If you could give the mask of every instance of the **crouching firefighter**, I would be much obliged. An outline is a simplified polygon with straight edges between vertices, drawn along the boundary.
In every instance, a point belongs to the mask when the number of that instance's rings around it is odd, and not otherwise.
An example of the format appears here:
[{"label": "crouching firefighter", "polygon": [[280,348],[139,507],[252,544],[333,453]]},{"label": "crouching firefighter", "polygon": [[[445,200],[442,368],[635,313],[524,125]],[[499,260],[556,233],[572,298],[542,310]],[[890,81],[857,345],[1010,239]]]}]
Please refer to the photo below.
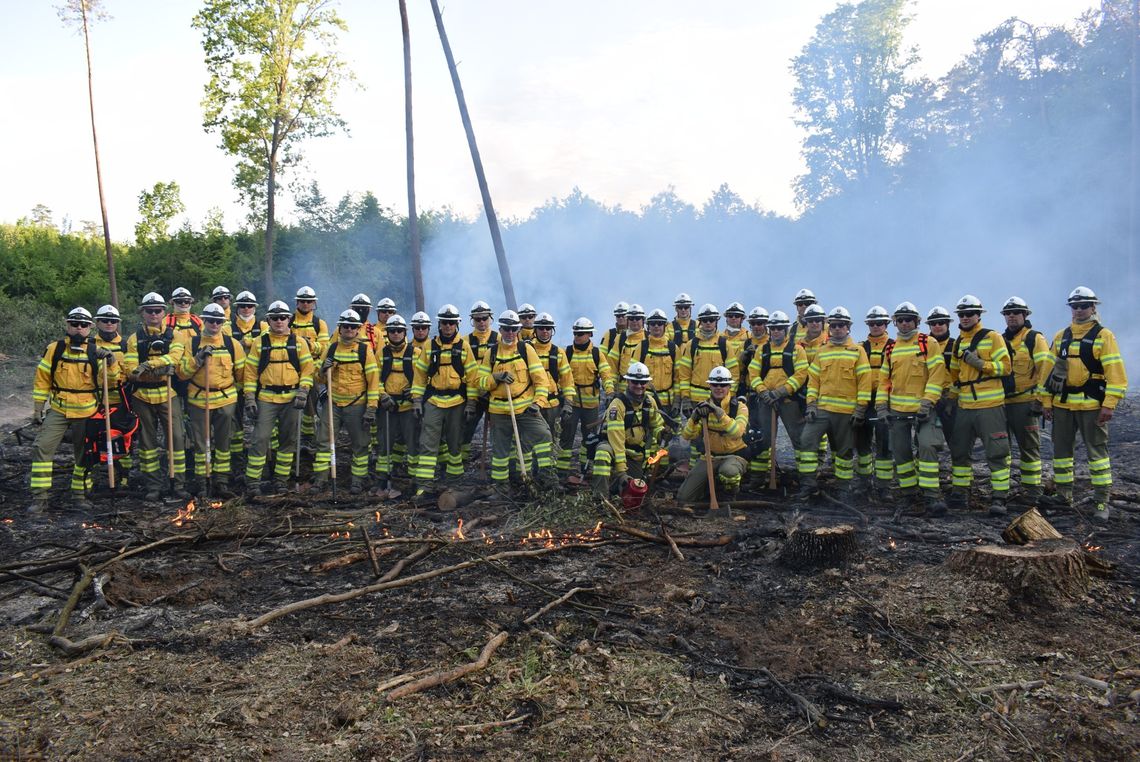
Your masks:
[{"label": "crouching firefighter", "polygon": [[[182,401],[173,382],[173,377],[183,358],[184,346],[180,338],[184,333],[167,322],[165,301],[159,293],[149,292],[142,299],[139,308],[143,324],[129,338],[123,364],[132,398],[132,406],[139,419],[139,452],[140,467],[148,501],[157,501],[169,487],[173,497],[187,501],[192,496],[186,490],[185,442]],[[164,431],[167,445],[167,467],[165,475],[160,467],[159,431]],[[179,295],[180,302],[188,297]]]},{"label": "crouching firefighter", "polygon": [[352,452],[350,491],[354,495],[362,493],[366,486],[371,439],[371,428],[375,421],[380,386],[378,366],[371,345],[361,335],[363,325],[357,310],[349,309],[342,312],[338,319],[336,337],[325,347],[320,368],[320,380],[326,385],[327,407],[319,419],[313,475],[313,484],[321,488],[328,483],[332,464],[332,438],[340,431],[347,432]]},{"label": "crouching firefighter", "polygon": [[[245,416],[255,423],[247,456],[246,477],[247,494],[257,495],[285,491],[288,478],[298,454],[300,416],[306,405],[314,375],[314,364],[307,341],[290,331],[292,312],[284,301],[274,301],[267,312],[268,332],[262,333],[260,339],[252,343],[244,376]],[[279,432],[273,485],[261,485],[261,479],[267,460],[271,436],[276,425]]]},{"label": "crouching firefighter", "polygon": [[[710,451],[702,454],[712,460],[715,485],[708,485],[708,469],[699,465],[693,465],[677,493],[677,501],[687,503],[708,499],[711,489],[715,488],[721,497],[735,496],[739,490],[743,476],[748,468],[748,462],[743,455],[748,450],[743,438],[748,428],[749,409],[731,394],[735,382],[727,367],[717,366],[710,371],[707,380],[711,398],[696,405],[681,432],[683,438],[697,443],[702,452],[706,441]],[[706,426],[708,434],[707,440],[703,437]]]},{"label": "crouching firefighter", "polygon": [[89,484],[89,473],[84,461],[84,443],[88,420],[96,413],[101,397],[101,382],[108,363],[115,363],[115,356],[110,350],[99,348],[89,335],[93,324],[90,312],[77,306],[68,313],[66,321],[66,337],[50,344],[37,366],[33,392],[34,407],[33,422],[40,427],[34,443],[30,483],[33,500],[28,509],[29,513],[41,513],[47,508],[52,480],[53,458],[65,434],[70,430],[74,457],[71,484],[73,504],[78,509],[89,510],[93,508],[86,495]]},{"label": "crouching firefighter", "polygon": [[223,498],[234,497],[230,482],[231,472],[231,453],[230,448],[238,403],[238,393],[245,365],[245,352],[240,342],[222,331],[227,320],[224,310],[219,304],[211,303],[206,305],[199,316],[203,322],[201,335],[192,337],[183,357],[178,373],[181,379],[188,381],[188,414],[194,449],[195,471],[206,494]]},{"label": "crouching firefighter", "polygon": [[644,479],[647,451],[659,442],[664,428],[664,423],[655,399],[646,393],[651,377],[647,366],[640,362],[632,362],[623,377],[627,388],[611,401],[604,415],[604,436],[595,449],[591,487],[595,493],[603,497],[613,493],[622,493],[630,479]]}]

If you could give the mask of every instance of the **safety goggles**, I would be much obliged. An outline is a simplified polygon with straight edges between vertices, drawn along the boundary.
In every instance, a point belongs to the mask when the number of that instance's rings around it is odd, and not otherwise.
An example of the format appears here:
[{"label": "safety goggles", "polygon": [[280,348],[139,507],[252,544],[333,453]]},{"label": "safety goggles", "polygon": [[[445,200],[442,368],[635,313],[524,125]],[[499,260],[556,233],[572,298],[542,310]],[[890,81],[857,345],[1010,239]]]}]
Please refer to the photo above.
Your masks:
[{"label": "safety goggles", "polygon": [[626,382],[628,386],[646,386],[650,382],[643,380],[630,380]]},{"label": "safety goggles", "polygon": [[714,325],[719,322],[717,318],[700,318],[698,322],[701,324],[707,324]]},{"label": "safety goggles", "polygon": [[459,320],[439,320],[439,326],[448,326],[457,327]]},{"label": "safety goggles", "polygon": [[710,383],[709,386],[714,389],[721,388],[727,388],[731,386],[731,383]]},{"label": "safety goggles", "polygon": [[821,324],[824,322],[824,318],[820,317],[821,318],[807,318],[804,320],[805,324]]},{"label": "safety goggles", "polygon": [[518,333],[520,329],[518,326],[509,326],[511,327],[504,326],[500,326],[500,333],[503,334],[512,333],[510,334]]},{"label": "safety goggles", "polygon": [[916,323],[918,318],[911,316],[901,316],[894,319],[897,324],[905,323]]}]

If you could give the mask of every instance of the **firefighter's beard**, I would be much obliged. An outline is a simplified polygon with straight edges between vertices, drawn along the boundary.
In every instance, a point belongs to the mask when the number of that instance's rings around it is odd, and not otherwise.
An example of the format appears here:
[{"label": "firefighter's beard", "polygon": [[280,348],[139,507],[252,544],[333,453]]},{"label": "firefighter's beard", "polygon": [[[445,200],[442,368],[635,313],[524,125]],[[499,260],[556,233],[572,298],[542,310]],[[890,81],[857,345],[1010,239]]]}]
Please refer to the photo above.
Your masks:
[{"label": "firefighter's beard", "polygon": [[111,341],[116,337],[117,333],[116,331],[104,331],[100,330],[98,333],[100,338],[104,341]]},{"label": "firefighter's beard", "polygon": [[81,334],[77,334],[69,336],[70,347],[77,348],[83,345],[87,341]]}]

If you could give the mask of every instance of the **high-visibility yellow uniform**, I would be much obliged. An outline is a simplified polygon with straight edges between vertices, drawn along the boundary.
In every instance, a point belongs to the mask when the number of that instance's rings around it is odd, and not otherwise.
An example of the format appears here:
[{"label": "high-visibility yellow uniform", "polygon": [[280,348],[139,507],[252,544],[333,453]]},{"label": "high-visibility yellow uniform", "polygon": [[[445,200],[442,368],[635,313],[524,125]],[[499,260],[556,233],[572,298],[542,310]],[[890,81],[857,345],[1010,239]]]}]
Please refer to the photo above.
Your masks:
[{"label": "high-visibility yellow uniform", "polygon": [[[957,400],[961,409],[986,409],[1004,406],[1005,396],[1001,377],[1009,371],[1009,354],[1001,334],[985,328],[979,323],[968,331],[962,331],[953,346],[950,369],[951,386],[950,397]],[[961,353],[969,349],[972,345],[985,364],[981,371],[961,361]],[[980,335],[975,344],[975,337]]]},{"label": "high-visibility yellow uniform", "polygon": [[627,472],[631,461],[640,465],[645,461],[647,448],[655,446],[661,435],[664,425],[655,401],[651,395],[644,394],[639,405],[630,397],[623,393],[615,397],[606,410],[604,428],[609,455],[600,474],[598,470],[601,447],[595,457],[595,477],[617,475]]},{"label": "high-visibility yellow uniform", "polygon": [[707,385],[708,374],[714,367],[723,366],[729,371],[735,383],[738,376],[738,363],[737,354],[732,351],[728,342],[719,333],[708,339],[698,338],[681,348],[677,365],[680,396],[695,402],[701,402],[710,398],[710,391]]},{"label": "high-visibility yellow uniform", "polygon": [[567,357],[575,392],[574,404],[578,407],[596,409],[599,404],[599,390],[612,396],[615,388],[614,373],[603,351],[588,341],[584,347],[573,344],[565,346],[565,357]]},{"label": "high-visibility yellow uniform", "polygon": [[259,338],[262,333],[269,330],[267,322],[263,320],[258,320],[255,313],[245,320],[235,311],[234,315],[223,327],[228,329],[229,334],[239,341],[247,354],[253,341]]},{"label": "high-visibility yellow uniform", "polygon": [[651,388],[661,406],[671,406],[676,402],[679,390],[677,365],[680,348],[665,336],[657,338],[650,335],[642,345],[639,355],[636,359],[648,367],[652,380]]},{"label": "high-visibility yellow uniform", "polygon": [[493,374],[504,371],[509,372],[515,379],[509,386],[515,413],[521,413],[534,402],[544,406],[548,395],[545,371],[533,347],[520,341],[508,344],[501,340],[487,351],[479,365],[477,381],[478,388],[489,395],[489,409],[492,414],[509,415],[511,407],[507,399],[507,384],[501,384],[493,378]]},{"label": "high-visibility yellow uniform", "polygon": [[607,351],[607,358],[615,373],[617,387],[619,391],[625,390],[625,383],[622,379],[631,362],[635,362],[640,354],[642,344],[646,339],[646,334],[644,330],[633,332],[623,331],[614,341]]},{"label": "high-visibility yellow uniform", "polygon": [[[366,340],[358,339],[345,340],[338,336],[325,347],[318,366],[322,365],[331,353],[334,361],[331,371],[333,384],[330,396],[334,405],[343,407],[363,402],[368,407],[376,406],[380,393],[379,368],[375,354]],[[321,382],[326,384],[326,378],[322,375]]]},{"label": "high-visibility yellow uniform", "polygon": [[305,313],[295,311],[291,325],[291,332],[308,341],[311,357],[321,357],[330,340],[329,329],[327,323],[316,316],[315,312]]},{"label": "high-visibility yellow uniform", "polygon": [[[62,339],[49,345],[37,366],[33,389],[33,400],[37,403],[46,402],[54,410],[68,418],[88,418],[96,412],[101,391],[103,361],[94,360],[86,340],[77,347],[72,345],[68,339]],[[53,369],[53,360],[61,343],[63,348]]]},{"label": "high-visibility yellow uniform", "polygon": [[751,334],[750,330],[743,326],[735,330],[727,327],[721,331],[721,335],[728,341],[732,354],[739,358],[745,344],[748,340]]},{"label": "high-visibility yellow uniform", "polygon": [[908,339],[899,338],[895,341],[876,374],[878,378],[879,402],[887,402],[892,412],[911,414],[919,411],[923,399],[929,400],[932,404],[938,402],[945,384],[947,372],[938,342],[925,334],[917,333]]},{"label": "high-visibility yellow uniform", "polygon": [[790,395],[796,394],[807,382],[809,366],[806,352],[802,346],[793,343],[789,337],[777,345],[770,341],[761,346],[750,362],[747,371],[749,387],[756,392],[764,390],[776,390],[782,386]]},{"label": "high-visibility yellow uniform", "polygon": [[679,347],[680,347],[692,341],[696,338],[696,331],[697,325],[696,321],[691,318],[683,320],[675,317],[666,331],[666,336]]},{"label": "high-visibility yellow uniform", "polygon": [[537,353],[546,373],[548,394],[546,402],[539,405],[543,408],[552,408],[559,407],[563,398],[574,402],[576,394],[572,371],[564,353],[561,348],[551,342],[544,342],[534,339],[530,343]]},{"label": "high-visibility yellow uniform", "polygon": [[467,343],[478,362],[482,362],[489,350],[490,346],[497,344],[500,338],[498,332],[490,329],[481,331],[479,330],[474,330],[466,336]]},{"label": "high-visibility yellow uniform", "polygon": [[[828,343],[828,334],[827,330],[823,330],[815,339],[808,339],[806,335],[802,335],[797,343],[804,348],[809,365],[814,361],[821,348]],[[790,337],[789,340],[794,342],[794,337]]]},{"label": "high-visibility yellow uniform", "polygon": [[[1072,323],[1069,328],[1057,332],[1051,346],[1051,354],[1054,362],[1062,356],[1067,357],[1068,373],[1066,384],[1071,390],[1064,394],[1053,395],[1045,400],[1046,406],[1076,410],[1095,410],[1103,407],[1114,409],[1124,398],[1127,388],[1127,377],[1119,346],[1112,332],[1094,320],[1084,324]],[[1098,386],[1103,381],[1103,402],[1088,394],[1095,389],[1089,382]],[[1084,341],[1095,328],[1097,334],[1090,343]],[[1072,342],[1066,347],[1066,331],[1071,332]],[[1084,355],[1092,361],[1093,368],[1085,366]],[[1091,344],[1086,351],[1084,344]],[[1094,393],[1101,394],[1098,388]]]},{"label": "high-visibility yellow uniform", "polygon": [[[160,327],[150,328],[145,326],[140,328],[128,338],[126,351],[123,358],[122,369],[125,376],[129,376],[143,362],[147,362],[152,369],[168,366],[179,368],[183,356],[184,348],[174,328]],[[166,378],[145,371],[137,380],[132,380],[133,391],[132,397],[151,404],[162,404],[168,400]],[[156,341],[161,341],[165,346],[165,352],[158,351]],[[144,356],[140,357],[140,339],[142,343],[142,352]]]},{"label": "high-visibility yellow uniform", "polygon": [[[735,404],[735,397],[729,396],[720,404],[710,399],[710,403],[722,408],[727,414],[722,417],[714,413],[707,418],[710,448],[713,457],[737,453],[746,448],[742,438],[748,427],[748,408],[742,404]],[[700,422],[689,416],[681,432],[681,436],[687,440],[693,441],[703,438],[703,430]],[[737,413],[734,417],[731,412]],[[736,410],[732,411],[733,406]]]},{"label": "high-visibility yellow uniform", "polygon": [[244,376],[244,393],[249,400],[256,394],[257,400],[278,404],[292,401],[297,387],[308,389],[312,387],[316,367],[311,355],[308,342],[292,333],[280,335],[266,332],[258,340],[252,343]]},{"label": "high-visibility yellow uniform", "polygon": [[862,342],[862,346],[867,356],[872,374],[872,399],[879,386],[880,370],[889,347],[894,344],[894,340],[884,333],[881,337],[869,336]]},{"label": "high-visibility yellow uniform", "polygon": [[457,333],[449,343],[438,336],[431,338],[428,350],[417,355],[414,361],[414,374],[411,392],[413,398],[421,398],[427,403],[440,408],[449,408],[464,404],[467,398],[475,396],[478,362],[466,341]]},{"label": "high-visibility yellow uniform", "polygon": [[614,326],[606,330],[598,344],[604,353],[608,356],[611,349],[618,340],[619,337],[625,333],[625,329]]},{"label": "high-visibility yellow uniform", "polygon": [[871,400],[872,377],[870,366],[863,348],[848,338],[844,344],[836,345],[829,342],[817,354],[815,359],[809,366],[807,400],[808,404],[816,404],[820,410],[837,413],[853,413],[856,406],[867,406]]},{"label": "high-visibility yellow uniform", "polygon": [[380,392],[388,395],[396,401],[398,413],[412,410],[412,390],[414,378],[415,349],[405,340],[399,347],[389,343],[380,350],[379,359],[379,376]]},{"label": "high-visibility yellow uniform", "polygon": [[[1042,334],[1027,324],[1011,335],[1007,330],[1003,335],[1011,354],[1011,366],[1014,379],[1014,394],[1006,398],[1008,402],[1026,401],[1047,396],[1042,385],[1053,365],[1052,355],[1048,341]],[[1032,334],[1032,344],[1027,343]]]},{"label": "high-visibility yellow uniform", "polygon": [[[200,408],[206,408],[208,399],[211,410],[235,404],[243,381],[246,358],[241,342],[222,333],[212,337],[202,335],[188,345],[178,368],[178,377],[189,382],[187,400],[190,405]],[[209,376],[207,384],[206,367],[197,363],[196,356],[199,349],[209,346],[214,349],[209,361]],[[206,388],[210,393],[207,398]]]},{"label": "high-visibility yellow uniform", "polygon": [[168,314],[164,320],[164,325],[172,328],[178,340],[187,346],[192,338],[201,334],[202,322],[201,318],[191,313],[175,313]]},{"label": "high-visibility yellow uniform", "polygon": [[108,382],[109,388],[109,396],[108,403],[113,407],[121,402],[120,386],[125,380],[123,373],[123,358],[126,352],[127,340],[117,333],[112,338],[104,339],[100,336],[95,337],[97,348],[110,350],[116,357],[116,363],[109,368]]}]

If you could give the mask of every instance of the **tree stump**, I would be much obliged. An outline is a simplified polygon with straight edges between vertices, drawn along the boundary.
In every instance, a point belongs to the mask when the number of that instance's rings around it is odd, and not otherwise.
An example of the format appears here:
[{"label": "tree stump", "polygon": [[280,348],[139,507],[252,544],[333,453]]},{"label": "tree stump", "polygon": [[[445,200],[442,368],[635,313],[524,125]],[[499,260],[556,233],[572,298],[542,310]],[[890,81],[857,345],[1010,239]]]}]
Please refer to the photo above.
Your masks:
[{"label": "tree stump", "polygon": [[1035,506],[1013,520],[1002,533],[1002,538],[1008,543],[1015,545],[1024,545],[1031,542],[1042,540],[1062,539],[1062,535],[1040,514]]},{"label": "tree stump", "polygon": [[443,491],[439,496],[437,500],[437,506],[440,511],[452,512],[468,505],[478,499],[479,493],[473,490],[455,490],[448,488]]},{"label": "tree stump", "polygon": [[841,565],[854,556],[858,549],[854,526],[844,524],[836,526],[794,531],[782,549],[779,560],[784,564],[796,568],[810,568],[831,567]]},{"label": "tree stump", "polygon": [[1064,609],[1081,600],[1088,593],[1089,579],[1081,548],[1074,541],[1067,539],[1048,539],[1020,546],[987,545],[956,550],[951,553],[946,562],[951,571],[1004,585],[1010,593],[1010,603],[1016,606],[1023,604],[1039,609]]}]

